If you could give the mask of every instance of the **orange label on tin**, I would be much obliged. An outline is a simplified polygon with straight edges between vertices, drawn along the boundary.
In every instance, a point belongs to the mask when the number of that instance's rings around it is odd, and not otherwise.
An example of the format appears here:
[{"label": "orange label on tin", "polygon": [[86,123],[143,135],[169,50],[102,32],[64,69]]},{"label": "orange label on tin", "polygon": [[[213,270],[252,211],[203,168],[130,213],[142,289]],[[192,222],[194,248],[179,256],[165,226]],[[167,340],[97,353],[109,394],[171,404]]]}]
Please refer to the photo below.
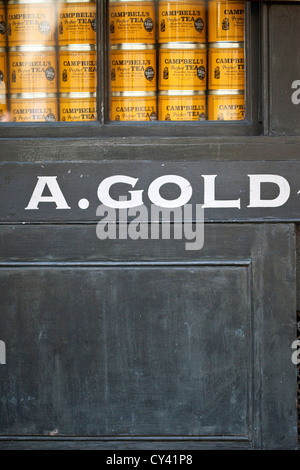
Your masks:
[{"label": "orange label on tin", "polygon": [[30,44],[31,45],[55,45],[55,25],[54,4],[46,4],[42,3],[28,4],[16,4],[8,5],[8,13],[7,17],[8,25],[8,40],[9,46],[14,46]]},{"label": "orange label on tin", "polygon": [[111,91],[156,91],[156,50],[136,50],[132,51],[120,50],[111,50],[110,54],[111,66]]},{"label": "orange label on tin", "polygon": [[155,7],[153,2],[134,1],[134,2],[129,1],[127,2],[121,2],[111,3],[109,7],[109,17],[110,39],[112,44],[129,43],[155,43]]},{"label": "orange label on tin", "polygon": [[167,49],[161,49],[159,55],[159,90],[206,90],[206,49],[192,49],[188,50],[184,49],[173,50]]},{"label": "orange label on tin", "polygon": [[97,115],[96,98],[78,98],[74,99],[64,98],[60,98],[60,120],[66,122],[75,122],[94,121],[97,119]]},{"label": "orange label on tin", "polygon": [[0,47],[5,47],[6,45],[6,22],[5,7],[4,5],[0,5]]},{"label": "orange label on tin", "polygon": [[27,52],[10,52],[9,56],[10,72],[10,89],[11,93],[27,93],[36,92],[55,93],[57,90],[56,59],[56,55],[54,51]]},{"label": "orange label on tin", "polygon": [[96,44],[96,32],[97,28],[96,15],[96,3],[79,3],[61,4],[58,5],[58,37],[59,45],[78,44]]},{"label": "orange label on tin", "polygon": [[5,94],[4,96],[0,95],[0,122],[4,122],[8,120],[7,111],[7,102]]},{"label": "orange label on tin", "polygon": [[208,95],[208,120],[241,120],[245,119],[245,99],[244,95]]},{"label": "orange label on tin", "polygon": [[193,121],[197,120],[201,121],[206,120],[206,96],[161,96],[158,98],[159,116],[159,120],[172,121]]},{"label": "orange label on tin", "polygon": [[32,98],[32,99],[10,99],[11,118],[12,122],[54,122],[58,120],[58,110],[57,101],[55,98],[37,99]]},{"label": "orange label on tin", "polygon": [[156,97],[111,97],[110,119],[116,121],[152,121],[157,120],[157,108]]},{"label": "orange label on tin", "polygon": [[245,3],[240,1],[220,1],[210,0],[208,3],[208,42],[227,41],[241,42],[244,41],[244,30],[245,8]]},{"label": "orange label on tin", "polygon": [[205,1],[173,1],[159,1],[158,6],[158,14],[159,42],[178,42],[182,41],[189,42],[206,42],[206,16]]},{"label": "orange label on tin", "polygon": [[239,89],[243,90],[245,85],[245,71],[244,48],[228,48],[226,49],[209,49],[209,70],[208,87],[210,90],[225,89]]},{"label": "orange label on tin", "polygon": [[7,87],[7,58],[6,53],[0,53],[0,93],[1,95],[6,93]]},{"label": "orange label on tin", "polygon": [[61,51],[59,55],[59,65],[60,75],[59,84],[60,92],[68,93],[75,92],[96,92],[97,84],[97,60],[96,51]]}]

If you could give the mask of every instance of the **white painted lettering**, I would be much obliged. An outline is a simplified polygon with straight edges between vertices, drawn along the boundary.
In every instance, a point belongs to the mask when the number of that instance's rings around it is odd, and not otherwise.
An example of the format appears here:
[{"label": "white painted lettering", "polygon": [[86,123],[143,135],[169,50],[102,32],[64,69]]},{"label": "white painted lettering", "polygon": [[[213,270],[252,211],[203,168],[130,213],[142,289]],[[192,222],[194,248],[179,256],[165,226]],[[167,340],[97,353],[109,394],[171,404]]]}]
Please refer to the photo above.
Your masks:
[{"label": "white painted lettering", "polygon": [[[56,203],[56,209],[71,209],[68,205],[61,190],[57,181],[57,176],[39,176],[38,181],[34,189],[33,193],[29,202],[25,210],[38,210],[40,202],[47,203]],[[46,186],[47,186],[52,196],[42,196]]]}]

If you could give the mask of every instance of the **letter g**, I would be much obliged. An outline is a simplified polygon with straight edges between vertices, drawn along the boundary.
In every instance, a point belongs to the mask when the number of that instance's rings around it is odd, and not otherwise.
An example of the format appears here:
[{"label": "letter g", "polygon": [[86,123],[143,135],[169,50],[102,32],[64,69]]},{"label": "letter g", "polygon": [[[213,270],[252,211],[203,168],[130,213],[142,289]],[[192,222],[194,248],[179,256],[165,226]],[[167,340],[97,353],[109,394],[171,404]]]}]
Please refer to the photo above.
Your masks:
[{"label": "letter g", "polygon": [[124,175],[116,175],[104,179],[100,184],[98,188],[97,194],[100,201],[105,205],[112,208],[117,209],[124,209],[136,207],[143,205],[143,201],[142,196],[143,190],[128,191],[131,195],[131,199],[124,201],[119,201],[112,199],[109,193],[110,189],[113,184],[120,183],[124,183],[130,185],[133,189],[136,184],[139,178],[135,178]]}]

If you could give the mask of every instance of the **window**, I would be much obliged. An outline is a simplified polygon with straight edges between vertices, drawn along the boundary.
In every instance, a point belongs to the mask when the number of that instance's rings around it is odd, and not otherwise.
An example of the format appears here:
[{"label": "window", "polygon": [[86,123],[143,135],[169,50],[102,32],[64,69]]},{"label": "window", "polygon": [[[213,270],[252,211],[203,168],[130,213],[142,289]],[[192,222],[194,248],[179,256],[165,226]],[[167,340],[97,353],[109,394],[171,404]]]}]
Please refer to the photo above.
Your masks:
[{"label": "window", "polygon": [[68,129],[77,129],[80,135],[172,135],[212,135],[225,132],[241,135],[257,133],[258,69],[258,8],[253,2],[205,0],[50,0],[43,2],[32,0],[0,0],[0,133],[6,136],[34,136],[32,128],[39,129],[38,135],[68,135]]},{"label": "window", "polygon": [[152,0],[109,0],[109,24],[111,87],[110,118],[114,120],[129,121],[150,121],[155,119],[169,121],[240,120],[245,119],[245,101],[244,94],[245,78],[244,31],[245,5],[243,1],[231,1],[175,0],[160,0],[156,3]]}]

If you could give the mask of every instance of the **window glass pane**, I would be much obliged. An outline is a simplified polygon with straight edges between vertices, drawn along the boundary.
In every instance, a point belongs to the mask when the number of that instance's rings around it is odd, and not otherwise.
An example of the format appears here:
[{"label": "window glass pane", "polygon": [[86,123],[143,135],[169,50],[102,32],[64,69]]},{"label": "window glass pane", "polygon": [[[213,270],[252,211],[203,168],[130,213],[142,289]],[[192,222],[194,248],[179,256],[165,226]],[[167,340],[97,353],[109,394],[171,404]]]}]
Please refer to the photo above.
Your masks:
[{"label": "window glass pane", "polygon": [[10,0],[6,2],[0,1],[0,61],[1,97],[0,112],[1,120],[20,123],[29,122],[79,121],[80,122],[96,120],[97,62],[96,0],[74,0],[56,1],[48,0],[41,2],[34,0]]},{"label": "window glass pane", "polygon": [[110,76],[110,119],[116,121],[150,121],[154,120],[167,121],[243,120],[245,116],[245,84],[244,35],[245,3],[240,1],[166,0],[109,0]]},{"label": "window glass pane", "polygon": [[[245,2],[238,1],[194,0],[108,0],[109,71],[108,80],[104,87],[109,97],[109,118],[113,121],[204,121],[243,120],[245,116],[245,89],[244,34]],[[0,0],[0,121],[16,123],[39,122],[78,122],[95,121],[97,117],[97,0]]]}]

